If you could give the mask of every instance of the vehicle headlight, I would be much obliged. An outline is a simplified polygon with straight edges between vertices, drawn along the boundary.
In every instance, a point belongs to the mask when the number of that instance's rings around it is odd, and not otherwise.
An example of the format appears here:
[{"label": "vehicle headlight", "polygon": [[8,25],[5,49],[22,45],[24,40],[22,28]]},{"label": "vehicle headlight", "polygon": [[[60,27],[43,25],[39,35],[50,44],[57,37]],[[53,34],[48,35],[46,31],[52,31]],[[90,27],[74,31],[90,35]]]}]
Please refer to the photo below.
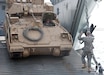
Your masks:
[{"label": "vehicle headlight", "polygon": [[18,34],[12,34],[12,40],[16,41],[17,39],[18,41]]},{"label": "vehicle headlight", "polygon": [[61,37],[64,38],[68,38],[68,33],[61,33]]}]

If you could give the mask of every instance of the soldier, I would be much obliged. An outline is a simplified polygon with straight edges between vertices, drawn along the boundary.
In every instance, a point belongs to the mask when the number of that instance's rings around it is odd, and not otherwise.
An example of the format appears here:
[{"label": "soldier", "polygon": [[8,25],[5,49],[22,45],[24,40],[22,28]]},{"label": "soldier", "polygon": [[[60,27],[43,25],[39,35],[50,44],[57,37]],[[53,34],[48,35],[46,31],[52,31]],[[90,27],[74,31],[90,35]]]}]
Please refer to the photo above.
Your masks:
[{"label": "soldier", "polygon": [[53,20],[47,19],[45,23],[46,26],[55,26],[53,22],[51,21]]},{"label": "soldier", "polygon": [[93,53],[93,47],[94,49],[92,42],[93,44],[94,38],[94,37],[89,30],[86,32],[86,36],[85,37],[81,37],[83,33],[82,30],[79,36],[78,35],[78,39],[83,41],[84,43],[84,47],[81,49],[83,50],[81,58],[83,66],[82,67],[82,68],[86,68],[86,63],[85,58],[87,55],[87,59],[88,63],[87,61],[88,65],[88,72],[92,71],[91,70],[91,60]]},{"label": "soldier", "polygon": [[46,22],[46,24],[44,25],[49,26],[51,24],[51,20],[49,19],[47,19]]}]

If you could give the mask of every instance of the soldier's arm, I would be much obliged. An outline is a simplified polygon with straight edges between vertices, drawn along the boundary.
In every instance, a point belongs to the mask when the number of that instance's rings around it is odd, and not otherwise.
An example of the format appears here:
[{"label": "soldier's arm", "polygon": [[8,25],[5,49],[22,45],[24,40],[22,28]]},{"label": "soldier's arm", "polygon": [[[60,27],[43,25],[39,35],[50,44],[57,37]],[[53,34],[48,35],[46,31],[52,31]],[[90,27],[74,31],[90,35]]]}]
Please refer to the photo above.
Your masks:
[{"label": "soldier's arm", "polygon": [[83,38],[81,37],[83,33],[82,31],[81,31],[78,37],[79,40],[83,40]]}]

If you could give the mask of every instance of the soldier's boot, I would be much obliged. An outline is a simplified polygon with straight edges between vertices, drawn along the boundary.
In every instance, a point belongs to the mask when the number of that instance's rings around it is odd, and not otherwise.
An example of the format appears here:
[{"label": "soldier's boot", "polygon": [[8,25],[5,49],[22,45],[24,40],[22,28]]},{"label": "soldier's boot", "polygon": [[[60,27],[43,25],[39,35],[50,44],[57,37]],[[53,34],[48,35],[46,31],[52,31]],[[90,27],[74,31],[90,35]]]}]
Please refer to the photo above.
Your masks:
[{"label": "soldier's boot", "polygon": [[91,72],[91,68],[88,68],[88,72],[90,73]]},{"label": "soldier's boot", "polygon": [[82,67],[82,69],[86,68],[86,64],[83,64]]}]

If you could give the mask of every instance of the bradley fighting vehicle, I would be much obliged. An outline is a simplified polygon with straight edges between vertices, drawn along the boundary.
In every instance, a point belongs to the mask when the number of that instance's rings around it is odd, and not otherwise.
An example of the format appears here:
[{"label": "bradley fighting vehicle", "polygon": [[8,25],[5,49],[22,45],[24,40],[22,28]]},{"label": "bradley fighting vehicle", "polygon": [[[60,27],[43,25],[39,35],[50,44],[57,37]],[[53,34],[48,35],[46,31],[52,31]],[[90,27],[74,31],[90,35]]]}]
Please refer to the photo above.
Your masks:
[{"label": "bradley fighting vehicle", "polygon": [[72,48],[72,38],[68,31],[61,26],[56,16],[53,12],[53,6],[49,3],[44,3],[44,0],[7,0],[6,16],[5,27],[4,27],[6,34],[6,40],[8,51],[10,55],[11,58],[17,57],[27,57],[31,55],[46,55],[63,56],[68,56]]}]

